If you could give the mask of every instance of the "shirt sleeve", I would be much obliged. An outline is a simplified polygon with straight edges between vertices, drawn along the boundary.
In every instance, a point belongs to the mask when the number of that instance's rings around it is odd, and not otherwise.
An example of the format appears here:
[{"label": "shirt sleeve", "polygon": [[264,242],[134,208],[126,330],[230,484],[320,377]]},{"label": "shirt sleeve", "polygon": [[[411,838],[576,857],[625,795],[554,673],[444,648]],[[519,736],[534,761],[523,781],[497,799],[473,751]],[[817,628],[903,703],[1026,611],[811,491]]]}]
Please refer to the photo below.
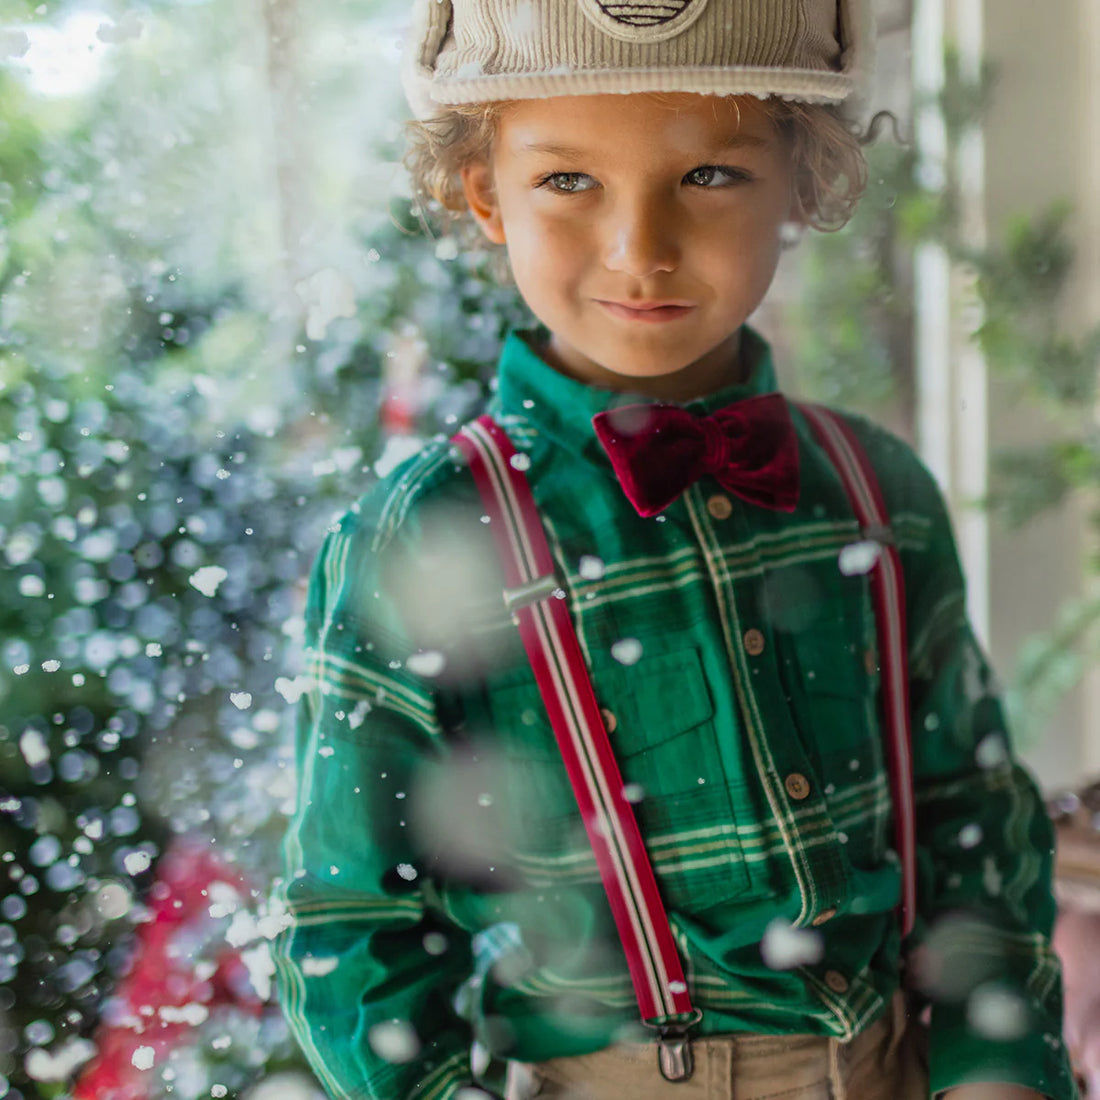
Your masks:
[{"label": "shirt sleeve", "polygon": [[918,917],[908,948],[912,979],[931,1000],[930,1073],[932,1094],[966,1082],[995,1081],[1024,1085],[1054,1100],[1071,1100],[1076,1094],[1061,1033],[1062,999],[1061,971],[1050,941],[1055,909],[1052,893],[1053,831],[1034,780],[1014,757],[994,677],[967,620],[964,582],[945,506],[931,476],[914,460],[906,493],[892,507],[896,517],[908,513],[931,526],[903,552],[907,604],[918,850]]},{"label": "shirt sleeve", "polygon": [[442,732],[431,681],[410,671],[404,662],[411,650],[380,580],[381,569],[362,518],[350,513],[327,537],[312,571],[306,613],[307,690],[299,702],[297,746],[298,804],[284,841],[287,926],[275,944],[276,970],[283,1011],[319,1082],[333,1098],[447,1100],[472,1083],[470,1026],[455,1012],[454,995],[471,970],[470,937],[431,906],[432,889],[410,809],[426,765],[442,753]]}]

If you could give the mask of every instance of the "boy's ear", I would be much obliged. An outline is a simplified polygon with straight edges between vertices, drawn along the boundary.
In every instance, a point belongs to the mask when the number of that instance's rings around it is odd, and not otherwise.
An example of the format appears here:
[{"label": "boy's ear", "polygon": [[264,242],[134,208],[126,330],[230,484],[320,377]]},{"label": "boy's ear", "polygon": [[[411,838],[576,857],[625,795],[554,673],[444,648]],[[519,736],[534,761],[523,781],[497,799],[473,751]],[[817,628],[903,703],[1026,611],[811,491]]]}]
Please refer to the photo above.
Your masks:
[{"label": "boy's ear", "polygon": [[470,211],[485,235],[493,243],[499,245],[505,244],[505,235],[490,166],[486,161],[477,161],[462,167],[461,176],[465,198]]}]

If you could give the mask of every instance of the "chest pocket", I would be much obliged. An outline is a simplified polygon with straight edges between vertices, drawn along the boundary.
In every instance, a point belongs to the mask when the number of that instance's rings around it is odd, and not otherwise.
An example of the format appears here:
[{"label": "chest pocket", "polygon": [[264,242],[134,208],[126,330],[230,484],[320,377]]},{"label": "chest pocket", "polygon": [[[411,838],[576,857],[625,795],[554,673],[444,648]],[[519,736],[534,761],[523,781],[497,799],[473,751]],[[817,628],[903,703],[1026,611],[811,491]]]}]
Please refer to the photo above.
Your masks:
[{"label": "chest pocket", "polygon": [[[644,657],[635,666],[596,666],[592,680],[613,748],[666,904],[683,912],[696,912],[735,898],[747,890],[749,881],[718,746],[713,704],[697,652],[692,649]],[[516,840],[522,848],[547,860],[566,846],[588,853],[588,842],[553,732],[534,682],[494,690],[490,696],[495,742],[505,755],[511,786],[508,796]]]},{"label": "chest pocket", "polygon": [[890,807],[885,759],[884,733],[880,715],[880,678],[875,625],[869,602],[855,610],[863,612],[862,620],[840,616],[817,623],[813,631],[796,640],[797,686],[792,695],[792,709],[807,753],[819,777],[834,824],[854,864],[874,863],[882,856],[888,837]]},{"label": "chest pocket", "polygon": [[866,749],[869,741],[878,739],[878,698],[879,682],[876,627],[868,577],[840,578],[832,565],[816,574],[816,600],[824,610],[804,629],[791,630],[787,635],[785,676],[790,689],[792,710],[808,754],[817,764],[842,754],[849,761]]}]

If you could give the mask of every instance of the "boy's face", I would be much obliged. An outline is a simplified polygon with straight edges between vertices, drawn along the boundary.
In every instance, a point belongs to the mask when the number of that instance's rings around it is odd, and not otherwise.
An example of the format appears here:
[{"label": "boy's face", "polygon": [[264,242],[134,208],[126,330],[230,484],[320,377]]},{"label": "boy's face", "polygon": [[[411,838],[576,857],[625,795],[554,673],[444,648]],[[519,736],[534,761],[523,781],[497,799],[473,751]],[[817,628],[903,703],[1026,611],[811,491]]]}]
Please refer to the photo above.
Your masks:
[{"label": "boy's face", "polygon": [[738,380],[738,329],[760,303],[772,280],[780,253],[782,226],[796,215],[789,153],[760,101],[683,94],[584,95],[509,103],[499,121],[491,163],[469,165],[462,175],[471,211],[491,241],[505,245],[517,285],[527,304],[552,333],[547,358],[562,371],[587,383],[672,400],[687,400]]}]

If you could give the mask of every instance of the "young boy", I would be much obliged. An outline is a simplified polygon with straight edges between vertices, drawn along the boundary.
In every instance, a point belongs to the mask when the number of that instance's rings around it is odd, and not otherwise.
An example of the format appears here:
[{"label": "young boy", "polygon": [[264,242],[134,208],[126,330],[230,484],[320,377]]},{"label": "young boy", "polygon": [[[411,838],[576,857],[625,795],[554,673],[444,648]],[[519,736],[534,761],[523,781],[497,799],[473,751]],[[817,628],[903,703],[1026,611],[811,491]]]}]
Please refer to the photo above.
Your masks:
[{"label": "young boy", "polygon": [[[647,853],[692,1007],[674,1032],[695,1058],[641,1025],[624,948],[536,678],[501,594],[505,583],[486,509],[460,452],[445,443],[431,446],[375,487],[331,532],[314,568],[306,619],[315,686],[301,709],[300,805],[287,837],[289,926],[276,959],[286,1013],[321,1082],[334,1097],[566,1096],[752,1097],[1073,1097],[1060,1031],[1060,977],[1049,946],[1051,832],[1033,784],[1011,757],[991,676],[965,620],[964,588],[944,507],[931,479],[904,444],[859,419],[847,421],[872,460],[901,559],[906,589],[918,873],[916,926],[903,938],[880,696],[880,647],[862,531],[836,471],[799,410],[777,397],[769,346],[745,324],[770,287],[787,227],[843,222],[863,181],[858,148],[835,108],[850,90],[858,25],[850,0],[703,0],[610,4],[589,0],[421,0],[411,36],[420,117],[412,160],[419,183],[447,208],[464,210],[506,256],[520,293],[542,325],[505,344],[491,412],[516,449],[510,465],[526,474],[554,562],[554,597],[565,601]],[[639,409],[685,415],[705,440],[703,469],[687,472],[659,430],[625,458],[613,441],[637,429]],[[904,966],[931,1003],[929,1052],[899,990]],[[744,446],[758,457],[756,481],[735,467]]]}]

